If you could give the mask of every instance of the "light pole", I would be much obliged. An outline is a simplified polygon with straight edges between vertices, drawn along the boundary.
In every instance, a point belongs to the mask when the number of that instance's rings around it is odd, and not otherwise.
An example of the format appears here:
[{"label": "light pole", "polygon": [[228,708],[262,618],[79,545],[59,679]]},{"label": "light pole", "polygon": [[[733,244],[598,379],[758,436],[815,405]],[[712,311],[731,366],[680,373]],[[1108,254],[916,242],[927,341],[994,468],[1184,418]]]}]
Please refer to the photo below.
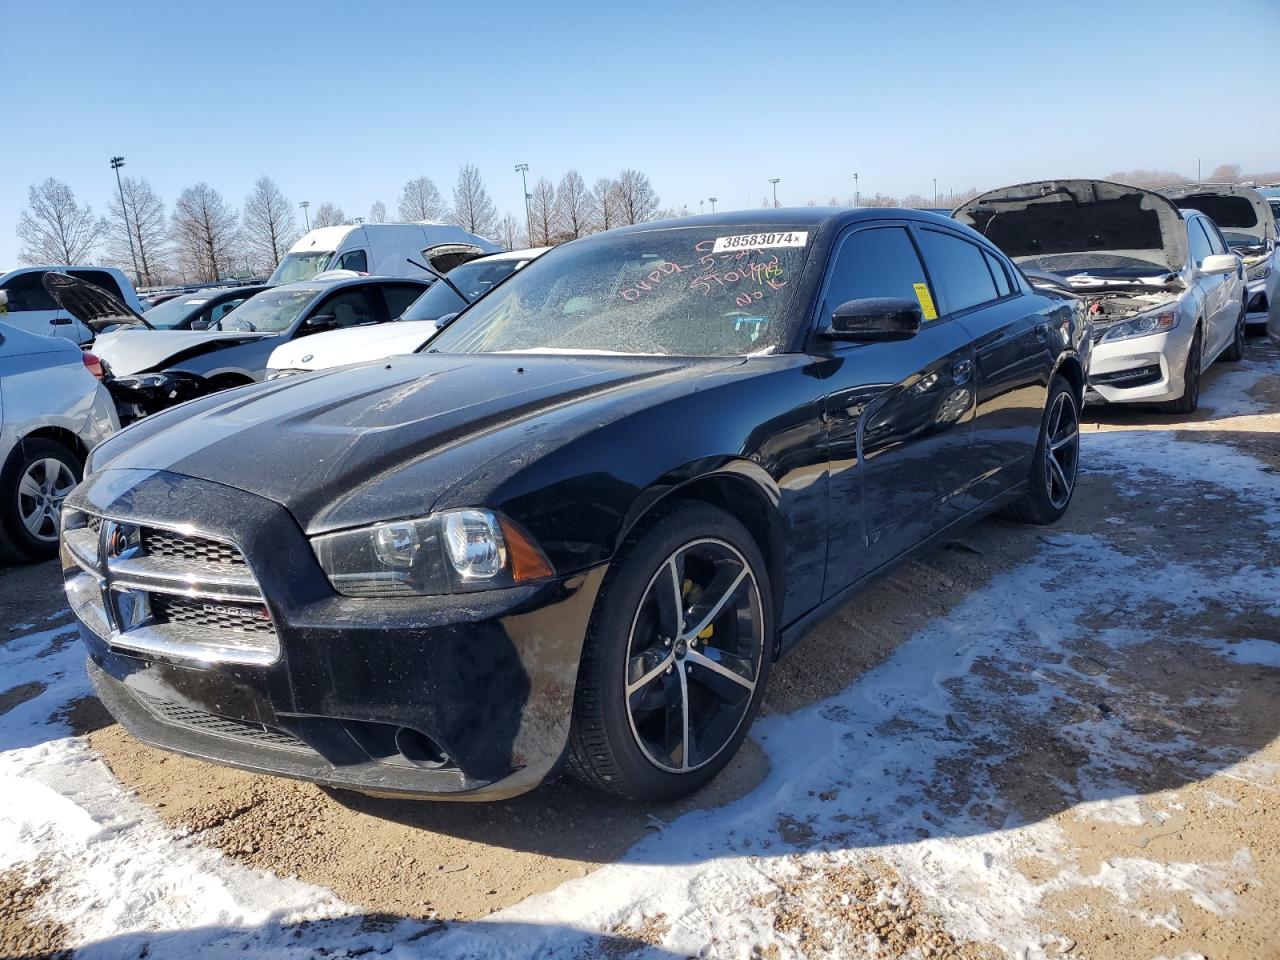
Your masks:
[{"label": "light pole", "polygon": [[773,194],[773,204],[774,208],[778,208],[777,193],[777,185],[780,181],[780,178],[770,178],[769,182],[772,184]]},{"label": "light pole", "polygon": [[301,201],[300,206],[304,212],[304,216],[306,224],[306,228],[309,233],[310,229],[308,207],[309,209],[309,201]]},{"label": "light pole", "polygon": [[855,182],[855,207],[860,206],[860,195],[858,182],[859,180],[859,176],[856,172],[852,175]]},{"label": "light pole", "polygon": [[130,228],[128,211],[125,204],[119,170],[125,163],[123,156],[113,156],[110,161],[112,167],[116,174],[121,205],[121,210],[127,237],[128,238],[134,270],[134,283],[140,283],[137,258],[134,246],[132,229]]},{"label": "light pole", "polygon": [[517,163],[514,168],[516,172],[520,172],[522,177],[522,186],[526,211],[526,239],[532,245],[530,201],[531,197],[527,189],[527,173],[530,166],[526,163]]},{"label": "light pole", "polygon": [[709,197],[708,199],[711,205],[711,211],[714,215],[715,211],[715,205],[718,199],[719,198],[713,197]]},{"label": "light pole", "polygon": [[704,212],[704,207],[705,201],[701,199],[699,201],[699,212],[701,216]]},{"label": "light pole", "polygon": [[937,193],[936,176],[933,179],[933,206],[937,208]]}]

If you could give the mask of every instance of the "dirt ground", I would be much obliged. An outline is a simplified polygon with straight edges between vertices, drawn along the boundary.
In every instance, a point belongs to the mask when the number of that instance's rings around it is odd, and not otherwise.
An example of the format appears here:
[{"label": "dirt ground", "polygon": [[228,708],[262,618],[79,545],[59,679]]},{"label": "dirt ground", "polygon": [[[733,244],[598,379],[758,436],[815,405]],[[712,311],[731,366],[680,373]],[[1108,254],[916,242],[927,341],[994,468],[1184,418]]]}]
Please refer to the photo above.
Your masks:
[{"label": "dirt ground", "polygon": [[[1176,888],[1144,890],[1143,912],[1156,919],[1176,905],[1182,923],[1134,922],[1132,903],[1120,905],[1105,889],[1076,885],[1045,901],[1059,931],[1058,952],[1101,960],[1200,953],[1207,957],[1280,958],[1280,671],[1189,650],[1179,638],[1206,627],[1220,637],[1280,637],[1280,619],[1263,610],[1208,607],[1192,620],[1171,611],[1097,609],[1097,629],[1126,619],[1159,624],[1166,639],[1117,659],[1114,651],[1079,643],[1072,665],[1079,685],[1069,702],[1123,717],[1136,750],[1160,745],[1126,773],[1144,813],[1141,825],[1072,817],[1069,789],[1084,758],[1050,728],[1026,728],[1007,718],[1018,737],[1017,763],[1005,763],[997,780],[1002,798],[1027,820],[1054,819],[1070,839],[1073,872],[1091,874],[1136,852],[1161,862],[1209,865],[1230,861],[1245,842],[1252,854],[1251,881],[1235,885],[1236,907],[1225,920]],[[369,912],[420,918],[476,919],[616,859],[650,830],[693,808],[713,807],[748,793],[766,774],[766,758],[751,739],[727,772],[703,793],[673,808],[642,809],[600,797],[565,779],[526,796],[495,804],[440,804],[379,800],[216,767],[146,748],[127,736],[92,700],[74,705],[68,716],[117,776],[168,824],[246,863],[322,885]],[[1228,499],[1197,498],[1192,509],[1126,489],[1086,464],[1072,508],[1061,525],[1040,533],[996,518],[981,522],[950,544],[906,566],[828,619],[775,667],[765,711],[785,714],[833,695],[892,654],[897,645],[1062,534],[1099,532],[1186,560],[1209,553],[1242,566],[1280,562],[1259,520]],[[1157,411],[1089,409],[1084,431],[1150,429],[1178,439],[1224,442],[1280,471],[1280,416],[1216,411],[1207,405],[1183,423]],[[817,870],[796,879],[773,907],[774,924],[801,926],[816,912],[847,909],[840,890],[883,882],[877,871],[850,876]],[[0,570],[0,604],[9,623],[35,624],[64,608],[54,565]],[[894,926],[903,928],[887,956],[927,946],[939,955],[991,956],[981,944],[952,944],[927,917],[927,907],[907,892]],[[1028,664],[986,658],[971,667],[994,690],[1014,699],[1028,680]],[[1234,776],[1228,763],[1203,776],[1201,761],[1208,755],[1273,764],[1269,784]],[[1270,411],[1280,411],[1280,376],[1260,377],[1248,396]],[[957,810],[983,803],[959,769],[944,786]],[[1018,866],[1031,879],[1048,883],[1064,867],[1030,858]],[[1280,351],[1256,338],[1247,345],[1250,361],[1277,363]],[[0,693],[0,714],[36,694],[17,687]],[[1232,373],[1229,364],[1217,364],[1206,383]],[[880,924],[880,916],[851,916],[850,923]],[[28,888],[1,877],[3,890]]]}]

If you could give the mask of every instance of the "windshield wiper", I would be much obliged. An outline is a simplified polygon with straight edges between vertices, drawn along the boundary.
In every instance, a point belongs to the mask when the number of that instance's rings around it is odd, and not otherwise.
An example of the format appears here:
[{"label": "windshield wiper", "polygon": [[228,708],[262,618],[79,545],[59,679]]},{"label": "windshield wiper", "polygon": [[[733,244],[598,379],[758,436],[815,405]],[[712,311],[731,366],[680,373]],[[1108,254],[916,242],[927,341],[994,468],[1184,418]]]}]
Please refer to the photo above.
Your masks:
[{"label": "windshield wiper", "polygon": [[462,300],[464,304],[470,305],[472,301],[466,294],[444,275],[432,267],[425,264],[419,263],[410,257],[406,257],[406,262],[431,274],[444,283]]}]

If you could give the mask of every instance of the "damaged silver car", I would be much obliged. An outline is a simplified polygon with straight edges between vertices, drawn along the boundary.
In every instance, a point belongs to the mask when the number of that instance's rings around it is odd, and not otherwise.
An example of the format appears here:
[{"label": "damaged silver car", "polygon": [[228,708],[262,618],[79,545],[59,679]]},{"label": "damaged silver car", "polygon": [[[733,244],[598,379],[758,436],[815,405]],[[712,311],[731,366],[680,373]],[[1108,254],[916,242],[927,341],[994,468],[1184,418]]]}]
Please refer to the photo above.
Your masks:
[{"label": "damaged silver car", "polygon": [[1209,216],[1194,210],[1181,211],[1169,198],[1152,191],[1102,180],[1048,180],[1003,187],[976,197],[955,210],[952,216],[986,236],[1011,257],[1032,279],[1060,286],[1084,299],[1093,325],[1093,350],[1087,399],[1097,402],[1164,402],[1170,411],[1185,414],[1197,409],[1201,374],[1218,356],[1239,361],[1244,349],[1245,297],[1244,267]]},{"label": "damaged silver car", "polygon": [[1280,254],[1277,250],[1277,226],[1272,204],[1254,188],[1235,184],[1202,184],[1165,186],[1158,191],[1169,198],[1181,209],[1193,209],[1210,217],[1219,228],[1231,251],[1241,257],[1246,271],[1247,296],[1246,303],[1246,327],[1266,327],[1270,318],[1280,316],[1280,293],[1276,290],[1280,280]]}]

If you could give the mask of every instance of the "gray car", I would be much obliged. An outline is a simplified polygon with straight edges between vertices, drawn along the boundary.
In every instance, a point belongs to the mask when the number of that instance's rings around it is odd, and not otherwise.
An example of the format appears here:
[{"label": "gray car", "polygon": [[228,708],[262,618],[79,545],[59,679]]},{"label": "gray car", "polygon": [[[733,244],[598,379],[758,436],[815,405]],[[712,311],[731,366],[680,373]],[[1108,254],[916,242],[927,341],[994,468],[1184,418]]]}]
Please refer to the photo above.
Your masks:
[{"label": "gray car", "polygon": [[426,280],[359,276],[313,280],[270,287],[245,301],[206,330],[150,330],[146,320],[119,304],[101,290],[66,277],[51,275],[47,282],[51,294],[73,315],[95,328],[118,327],[99,336],[92,347],[110,370],[109,386],[124,420],[135,419],[199,395],[263,380],[270,355],[280,344],[318,332],[384,322],[396,317],[430,286]]},{"label": "gray car", "polygon": [[81,478],[85,458],[96,443],[120,427],[112,400],[92,371],[97,359],[66,338],[33,334],[0,321],[0,557],[6,560],[38,560],[56,555],[61,502]]}]

